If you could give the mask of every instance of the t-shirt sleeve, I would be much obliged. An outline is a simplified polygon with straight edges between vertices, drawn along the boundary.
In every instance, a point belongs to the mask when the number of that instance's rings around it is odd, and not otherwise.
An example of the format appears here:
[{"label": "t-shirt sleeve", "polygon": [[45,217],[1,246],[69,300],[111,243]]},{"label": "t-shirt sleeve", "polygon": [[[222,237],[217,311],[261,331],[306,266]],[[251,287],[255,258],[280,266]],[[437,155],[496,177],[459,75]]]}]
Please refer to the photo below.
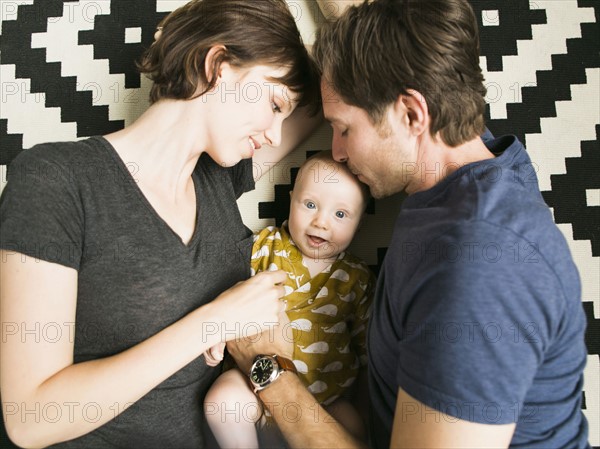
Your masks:
[{"label": "t-shirt sleeve", "polygon": [[251,254],[251,275],[254,276],[257,272],[268,271],[269,264],[271,259],[270,257],[273,244],[273,239],[275,228],[271,226],[262,229],[261,231],[255,233],[253,237],[253,244]]},{"label": "t-shirt sleeve", "polygon": [[400,338],[397,377],[399,386],[411,396],[428,406],[458,419],[488,424],[502,424],[516,422],[522,409],[526,394],[543,359],[544,349],[551,343],[549,339],[556,324],[548,317],[559,316],[561,312],[548,313],[550,307],[561,308],[555,291],[560,289],[554,274],[535,250],[517,252],[517,248],[525,249],[532,244],[506,231],[489,229],[481,233],[474,231],[468,241],[445,236],[436,248],[428,248],[429,261],[424,261],[419,272],[414,275],[414,296],[407,309],[404,335]]},{"label": "t-shirt sleeve", "polygon": [[76,183],[68,164],[55,156],[54,147],[39,145],[19,154],[10,165],[8,170],[7,183],[0,199],[0,247],[8,253],[19,253],[46,261],[60,264],[72,268],[79,269],[83,244],[83,214]]},{"label": "t-shirt sleeve", "polygon": [[255,189],[255,185],[253,171],[253,166],[252,159],[242,159],[239,163],[229,169],[229,172],[231,177],[236,198],[239,198],[242,194]]}]

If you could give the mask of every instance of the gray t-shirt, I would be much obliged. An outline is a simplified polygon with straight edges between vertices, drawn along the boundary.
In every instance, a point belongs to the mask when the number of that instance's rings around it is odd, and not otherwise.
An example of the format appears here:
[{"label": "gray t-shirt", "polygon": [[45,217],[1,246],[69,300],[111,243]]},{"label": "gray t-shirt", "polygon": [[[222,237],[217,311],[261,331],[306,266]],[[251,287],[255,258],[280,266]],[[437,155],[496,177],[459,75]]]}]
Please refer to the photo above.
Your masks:
[{"label": "gray t-shirt", "polygon": [[[76,363],[116,354],[145,340],[200,306],[209,302],[236,282],[248,278],[252,234],[242,221],[236,202],[240,195],[254,187],[251,160],[246,160],[231,168],[220,167],[206,154],[201,157],[193,174],[197,200],[196,230],[187,246],[159,216],[136,185],[136,171],[144,169],[132,163],[124,163],[109,143],[100,136],[77,142],[53,143],[38,145],[21,153],[10,166],[7,185],[0,200],[0,248],[78,269],[78,287],[74,358]],[[203,357],[199,357],[167,379],[134,404],[114,404],[114,414],[128,406],[127,410],[92,433],[56,447],[200,448],[205,445],[203,437],[202,399],[219,371],[206,365]],[[91,404],[84,404],[90,419],[97,419],[98,408]],[[156,364],[166,355],[156,355]]]}]

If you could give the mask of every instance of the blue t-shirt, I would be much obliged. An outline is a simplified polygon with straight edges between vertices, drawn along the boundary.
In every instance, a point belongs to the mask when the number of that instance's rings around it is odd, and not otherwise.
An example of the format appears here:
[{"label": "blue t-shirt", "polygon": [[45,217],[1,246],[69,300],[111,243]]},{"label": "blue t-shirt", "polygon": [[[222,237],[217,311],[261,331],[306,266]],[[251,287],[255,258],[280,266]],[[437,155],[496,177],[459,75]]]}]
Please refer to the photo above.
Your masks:
[{"label": "blue t-shirt", "polygon": [[[534,168],[522,144],[513,135],[487,141],[489,134],[483,137],[487,146],[497,157],[462,167],[430,189],[410,195],[403,203],[379,278],[369,330],[368,345],[370,390],[373,409],[370,435],[376,448],[389,447],[399,387],[422,403],[455,418],[486,424],[518,423],[510,447],[547,448],[584,448],[589,446],[587,422],[581,410],[581,391],[587,354],[584,339],[586,321],[581,302],[580,279],[567,245],[540,193]],[[426,419],[425,410],[409,410],[422,415]]]}]

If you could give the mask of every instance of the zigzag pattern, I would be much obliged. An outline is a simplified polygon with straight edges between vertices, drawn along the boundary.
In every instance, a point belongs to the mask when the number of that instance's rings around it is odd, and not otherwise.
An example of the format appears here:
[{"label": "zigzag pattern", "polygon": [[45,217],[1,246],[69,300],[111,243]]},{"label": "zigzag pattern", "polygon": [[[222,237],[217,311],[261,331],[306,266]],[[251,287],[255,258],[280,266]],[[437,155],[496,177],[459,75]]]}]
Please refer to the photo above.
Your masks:
[{"label": "zigzag pattern", "polygon": [[[568,53],[552,56],[552,70],[546,71],[538,71],[536,87],[522,87],[522,103],[511,103],[507,105],[508,119],[491,119],[488,106],[486,114],[486,122],[496,135],[515,134],[527,147],[526,134],[541,133],[540,117],[556,117],[556,101],[571,100],[571,85],[587,83],[586,69],[600,67],[600,26],[598,22],[600,15],[600,4],[596,2],[583,0],[579,2],[580,7],[591,7],[595,8],[596,23],[581,23],[582,37],[577,39],[569,39],[567,43]],[[482,42],[486,41],[491,48],[493,40],[484,38],[491,27],[482,27]]]},{"label": "zigzag pattern", "polygon": [[[126,121],[111,119],[109,113],[115,105],[95,104],[92,91],[78,91],[77,75],[63,76],[63,62],[49,62],[46,48],[32,48],[32,42],[50,38],[35,34],[48,32],[50,23],[62,17],[68,9],[80,7],[83,2],[75,0],[33,0],[18,6],[16,13],[2,19],[2,37],[0,41],[1,69],[23,83],[31,94],[44,94],[46,106],[25,104],[31,99],[24,99],[17,105],[20,116],[26,115],[30,121],[20,128],[11,123],[15,116],[6,113],[4,108],[11,94],[9,83],[3,84],[0,117],[0,165],[5,166],[20,152],[32,136],[42,135],[44,140],[53,140],[52,124],[74,123],[77,137],[111,133],[123,127]],[[575,110],[579,107],[574,94],[574,86],[590,85],[589,74],[600,70],[600,3],[596,0],[578,0],[577,8],[593,8],[595,23],[580,23],[581,37],[566,39],[566,51],[551,56],[551,64],[537,70],[534,85],[520,89],[521,102],[507,102],[505,118],[492,118],[489,105],[485,111],[488,125],[495,135],[514,134],[527,145],[526,139],[543,132],[542,119],[556,117],[560,113],[559,102],[572,102]],[[600,205],[588,204],[590,192],[600,192],[600,124],[596,124],[594,137],[588,134],[583,138],[581,129],[565,127],[565,132],[575,133],[575,148],[547,147],[547,154],[565,161],[564,170],[547,172],[544,199],[552,209],[557,223],[571,225],[573,234],[568,236],[571,243],[591,243],[587,261],[596,262],[600,256]],[[140,89],[140,77],[133,64],[144,48],[152,42],[155,26],[166,13],[159,10],[158,0],[110,0],[110,14],[94,14],[92,29],[79,29],[74,46],[93,46],[93,59],[107,61],[110,74],[123,74],[126,89]],[[548,26],[550,4],[541,0],[512,0],[508,3],[489,0],[471,0],[481,29],[481,54],[486,58],[488,74],[520,79],[512,62],[519,56],[520,44],[535,42],[535,26]],[[594,310],[600,299],[589,295],[600,295],[593,287],[587,289],[588,295],[583,304],[588,320],[586,339],[592,369],[586,373],[586,392],[583,407],[596,414],[589,421],[592,428],[600,415],[600,403],[596,393],[600,378],[600,310]],[[273,219],[278,226],[286,219],[289,211],[289,191],[297,173],[297,167],[290,170],[291,183],[271,184],[264,190],[258,208],[253,205],[257,217]],[[396,211],[376,204],[367,210],[373,220],[393,219]],[[372,244],[370,262],[374,272],[378,272],[387,248]],[[124,42],[125,31],[130,28],[141,29],[141,42]],[[576,8],[574,1],[561,0],[561,7],[570,12]],[[0,428],[0,446],[13,448]],[[52,108],[60,108],[60,120],[51,121]],[[597,281],[581,276],[585,285],[598,286]],[[552,124],[561,128],[564,111]],[[523,71],[539,61],[525,60]],[[592,443],[600,446],[600,432]],[[93,61],[76,61],[83,67]],[[589,269],[581,262],[579,270]],[[57,42],[47,42],[49,48]],[[48,112],[47,117],[39,110]]]},{"label": "zigzag pattern", "polygon": [[[77,82],[76,77],[61,77],[61,63],[46,63],[46,53],[44,49],[31,48],[32,34],[46,32],[48,19],[63,16],[63,3],[72,2],[76,0],[36,0],[33,5],[20,5],[18,11],[18,20],[3,22],[3,37],[0,49],[2,56],[2,64],[14,64],[16,68],[15,72],[17,78],[31,79],[31,93],[44,93],[46,99],[45,103],[46,107],[60,107],[62,122],[77,122],[77,136],[80,137],[113,132],[123,128],[123,122],[109,122],[108,117],[109,108],[105,106],[94,106],[91,91],[77,91]],[[5,157],[3,151],[0,155],[0,164],[7,164],[11,161]],[[21,149],[10,148],[8,152],[13,155]]]}]

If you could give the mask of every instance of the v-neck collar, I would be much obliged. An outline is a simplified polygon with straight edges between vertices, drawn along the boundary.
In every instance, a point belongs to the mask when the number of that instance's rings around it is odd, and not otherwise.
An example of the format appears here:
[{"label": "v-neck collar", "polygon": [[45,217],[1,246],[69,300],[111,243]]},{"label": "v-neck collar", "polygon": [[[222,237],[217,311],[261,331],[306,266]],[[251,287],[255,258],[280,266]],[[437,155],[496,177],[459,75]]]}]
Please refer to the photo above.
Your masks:
[{"label": "v-neck collar", "polygon": [[182,239],[160,215],[148,200],[133,177],[122,158],[111,143],[102,136],[98,136],[98,140],[108,152],[123,175],[123,178],[126,179],[131,189],[151,215],[159,222],[171,238],[176,239],[181,246],[189,250],[196,246],[200,237],[201,209],[199,200],[201,197],[201,183],[199,182],[198,175],[195,170],[192,173],[192,179],[194,186],[196,201],[196,211],[194,231],[191,238],[188,243],[184,243]]}]

